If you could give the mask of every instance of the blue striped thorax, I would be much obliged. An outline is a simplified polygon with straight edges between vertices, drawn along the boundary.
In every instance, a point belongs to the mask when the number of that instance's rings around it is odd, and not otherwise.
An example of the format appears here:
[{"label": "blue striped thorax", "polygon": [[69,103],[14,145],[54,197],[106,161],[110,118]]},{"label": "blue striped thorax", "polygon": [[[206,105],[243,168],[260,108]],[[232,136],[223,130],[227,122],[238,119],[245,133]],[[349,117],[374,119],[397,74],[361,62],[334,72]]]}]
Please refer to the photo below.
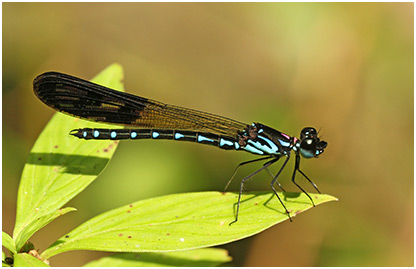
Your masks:
[{"label": "blue striped thorax", "polygon": [[294,145],[294,138],[293,138],[274,129],[259,123],[253,123],[252,125],[248,125],[243,132],[240,133],[237,138],[238,142],[242,149],[254,154],[263,155],[288,155],[291,149]]}]

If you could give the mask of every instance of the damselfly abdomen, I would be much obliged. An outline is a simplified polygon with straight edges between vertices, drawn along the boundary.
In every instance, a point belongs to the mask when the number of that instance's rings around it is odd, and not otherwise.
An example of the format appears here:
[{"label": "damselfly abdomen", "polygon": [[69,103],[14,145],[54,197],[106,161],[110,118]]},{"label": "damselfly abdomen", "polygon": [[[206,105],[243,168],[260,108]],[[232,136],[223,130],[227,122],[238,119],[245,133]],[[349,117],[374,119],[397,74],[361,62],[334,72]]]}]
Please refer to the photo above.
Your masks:
[{"label": "damselfly abdomen", "polygon": [[[277,184],[284,191],[277,179],[289,160],[291,151],[295,152],[295,165],[292,177],[292,182],[313,201],[309,194],[299,185],[295,181],[296,172],[301,173],[319,193],[317,186],[300,170],[300,156],[307,158],[317,157],[324,152],[328,142],[320,140],[315,129],[311,127],[304,128],[300,134],[300,139],[292,137],[260,123],[245,124],[228,118],[200,111],[162,103],[157,101],[114,90],[76,77],[56,72],[47,72],[34,79],[34,91],[37,97],[47,105],[60,112],[92,121],[108,123],[126,126],[129,129],[95,129],[87,128],[71,130],[70,134],[81,139],[109,139],[113,140],[132,139],[168,139],[182,141],[188,141],[215,146],[227,150],[237,150],[244,151],[264,157],[239,164],[234,172],[230,182],[241,165],[258,161],[267,161],[260,169],[242,179],[239,194],[235,219],[232,223],[237,222],[243,187],[245,182],[250,178],[261,171],[266,169],[272,176],[271,187],[291,220],[289,212],[273,186]],[[285,161],[277,174],[273,176],[267,167],[279,160],[282,155],[286,157]]]}]

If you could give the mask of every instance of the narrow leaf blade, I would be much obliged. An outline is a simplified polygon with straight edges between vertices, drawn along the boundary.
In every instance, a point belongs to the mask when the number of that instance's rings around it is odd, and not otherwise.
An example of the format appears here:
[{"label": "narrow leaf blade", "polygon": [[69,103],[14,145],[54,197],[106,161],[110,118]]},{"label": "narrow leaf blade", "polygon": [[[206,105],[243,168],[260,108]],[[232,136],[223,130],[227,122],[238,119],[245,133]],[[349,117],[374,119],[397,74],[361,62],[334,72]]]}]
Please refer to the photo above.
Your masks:
[{"label": "narrow leaf blade", "polygon": [[2,232],[2,245],[12,253],[15,254],[17,253],[14,241],[13,240],[8,234],[3,231]]}]

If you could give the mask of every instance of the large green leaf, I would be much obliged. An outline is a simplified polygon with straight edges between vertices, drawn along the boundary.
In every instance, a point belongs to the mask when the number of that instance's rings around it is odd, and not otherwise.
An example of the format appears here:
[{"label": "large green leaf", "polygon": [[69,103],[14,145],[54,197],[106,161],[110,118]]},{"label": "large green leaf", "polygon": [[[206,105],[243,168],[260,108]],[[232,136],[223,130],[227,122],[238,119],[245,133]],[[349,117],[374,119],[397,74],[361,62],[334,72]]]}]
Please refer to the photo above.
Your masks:
[{"label": "large green leaf", "polygon": [[[102,214],[84,223],[60,239],[41,254],[42,257],[47,259],[54,255],[71,250],[96,250],[116,252],[154,252],[177,251],[220,245],[254,235],[278,223],[288,219],[282,206],[272,193],[260,192],[245,194],[242,198],[238,222],[229,225],[234,219],[236,201],[238,194],[234,193],[206,192],[177,194],[149,199],[130,204]],[[313,207],[306,194],[292,193],[282,194],[286,206],[291,212],[292,218],[302,212]],[[329,195],[311,194],[316,205],[337,199]]]},{"label": "large green leaf", "polygon": [[139,253],[141,254],[129,253],[117,254],[102,258],[98,260],[89,263],[83,266],[90,267],[163,267],[171,266],[178,267],[214,267],[232,260],[227,251],[223,249],[213,248],[203,248],[205,249],[200,249],[177,252],[161,253]]},{"label": "large green leaf", "polygon": [[[32,149],[23,171],[18,193],[16,221],[13,237],[18,251],[33,234],[57,217],[72,210],[72,208],[60,209],[66,203],[83,190],[100,174],[113,154],[117,146],[117,142],[104,140],[84,141],[69,135],[70,130],[85,127],[95,127],[108,128],[109,125],[88,122],[59,113],[56,113],[42,132]],[[119,90],[123,89],[121,82],[123,75],[122,67],[116,64],[107,68],[94,78],[94,82]]]}]

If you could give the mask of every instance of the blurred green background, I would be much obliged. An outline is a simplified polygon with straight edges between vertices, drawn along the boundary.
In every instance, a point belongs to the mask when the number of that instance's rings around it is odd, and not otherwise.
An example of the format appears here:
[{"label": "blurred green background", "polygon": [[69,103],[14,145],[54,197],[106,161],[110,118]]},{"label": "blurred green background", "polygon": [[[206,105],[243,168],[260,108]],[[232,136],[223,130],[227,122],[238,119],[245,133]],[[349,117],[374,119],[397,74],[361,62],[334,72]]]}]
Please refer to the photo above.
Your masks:
[{"label": "blurred green background", "polygon": [[[317,184],[322,192],[337,196],[340,201],[320,206],[251,238],[225,246],[234,258],[234,266],[414,266],[414,190],[413,173],[414,139],[413,112],[414,106],[413,3],[106,3],[3,3],[3,162],[3,230],[12,235],[15,215],[17,190],[24,163],[35,140],[54,112],[37,100],[32,91],[32,81],[36,75],[52,69],[88,79],[116,61],[125,68],[125,91],[169,103],[222,115],[247,123],[260,122],[297,137],[304,126],[315,126],[329,146],[319,159],[303,160],[302,168]],[[58,238],[88,219],[102,212],[137,200],[173,193],[196,191],[222,190],[237,164],[255,157],[247,153],[223,151],[215,148],[190,143],[143,141],[123,141],[115,156],[101,176],[70,204],[79,210],[62,217],[47,226],[31,239],[41,252]],[[97,252],[75,251],[51,258],[51,266],[79,266],[103,254]],[[248,183],[245,190],[268,190],[270,178],[265,172]],[[293,159],[281,181],[287,190],[298,191],[290,182]],[[259,167],[254,164],[240,170],[239,178]],[[234,180],[230,190],[238,190],[239,180]],[[298,181],[309,190],[314,190],[306,181]]]}]

